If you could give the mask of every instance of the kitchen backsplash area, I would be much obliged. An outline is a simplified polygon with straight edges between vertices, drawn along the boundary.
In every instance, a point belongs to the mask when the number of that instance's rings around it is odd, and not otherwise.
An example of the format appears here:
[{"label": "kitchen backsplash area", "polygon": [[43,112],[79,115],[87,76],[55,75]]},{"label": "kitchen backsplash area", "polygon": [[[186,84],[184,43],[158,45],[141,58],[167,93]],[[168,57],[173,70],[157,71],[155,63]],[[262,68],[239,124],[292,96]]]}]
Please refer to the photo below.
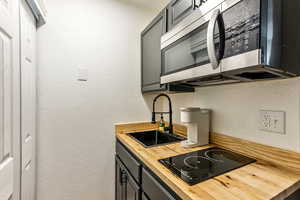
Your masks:
[{"label": "kitchen backsplash area", "polygon": [[[231,85],[227,85],[202,88],[198,88],[195,93],[175,94],[171,95],[174,113],[173,116],[175,123],[180,123],[180,107],[193,106],[212,109],[212,117],[211,132],[220,133],[264,144],[282,148],[298,152],[300,151],[300,137],[299,133],[300,109],[300,78],[285,80],[269,81]],[[285,134],[268,132],[260,130],[260,110],[284,111],[286,115]],[[165,101],[163,106],[167,109],[167,101]]]}]

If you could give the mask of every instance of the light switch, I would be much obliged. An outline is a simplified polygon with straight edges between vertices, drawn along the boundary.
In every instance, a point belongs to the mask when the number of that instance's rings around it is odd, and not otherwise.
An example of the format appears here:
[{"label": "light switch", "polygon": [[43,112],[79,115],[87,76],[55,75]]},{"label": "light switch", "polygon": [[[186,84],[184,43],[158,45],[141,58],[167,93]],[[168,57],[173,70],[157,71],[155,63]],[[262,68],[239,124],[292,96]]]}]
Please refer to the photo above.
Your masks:
[{"label": "light switch", "polygon": [[77,80],[80,81],[87,81],[88,79],[88,70],[87,68],[79,67],[77,69]]}]

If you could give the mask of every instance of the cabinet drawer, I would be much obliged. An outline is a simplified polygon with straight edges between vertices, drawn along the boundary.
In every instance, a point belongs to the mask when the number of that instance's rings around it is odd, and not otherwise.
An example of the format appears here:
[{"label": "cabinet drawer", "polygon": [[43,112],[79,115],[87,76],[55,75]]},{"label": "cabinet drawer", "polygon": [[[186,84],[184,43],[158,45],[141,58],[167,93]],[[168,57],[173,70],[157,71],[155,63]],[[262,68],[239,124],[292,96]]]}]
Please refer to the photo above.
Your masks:
[{"label": "cabinet drawer", "polygon": [[141,165],[127,150],[121,143],[117,141],[116,146],[116,153],[117,155],[126,167],[129,172],[133,177],[137,183],[140,183]]},{"label": "cabinet drawer", "polygon": [[175,198],[159,183],[149,172],[144,169],[142,171],[142,187],[147,196],[144,197],[146,200],[148,195],[150,200],[173,200],[177,199]]}]

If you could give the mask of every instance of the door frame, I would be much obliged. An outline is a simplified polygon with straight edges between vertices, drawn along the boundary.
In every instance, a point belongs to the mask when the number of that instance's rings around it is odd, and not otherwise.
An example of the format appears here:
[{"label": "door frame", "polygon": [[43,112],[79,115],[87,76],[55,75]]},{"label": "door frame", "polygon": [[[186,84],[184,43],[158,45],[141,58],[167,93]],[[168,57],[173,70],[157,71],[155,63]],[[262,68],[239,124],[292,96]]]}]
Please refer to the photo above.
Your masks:
[{"label": "door frame", "polygon": [[20,54],[20,31],[19,27],[20,19],[19,15],[20,11],[20,0],[11,0],[16,4],[13,7],[14,22],[15,21],[13,29],[14,29],[15,36],[13,44],[13,52],[12,52],[15,57],[16,58],[12,60],[13,64],[13,75],[12,73],[13,89],[12,93],[13,97],[13,101],[12,104],[13,108],[12,115],[13,119],[13,123],[12,127],[13,131],[13,137],[12,144],[13,148],[12,150],[14,157],[14,192],[12,200],[20,200],[20,196],[21,184],[20,186],[21,178],[21,121],[21,87]]},{"label": "door frame", "polygon": [[[20,71],[20,89],[21,99],[20,103],[21,107],[20,122],[21,126],[20,131],[20,150],[21,154],[20,165],[21,166],[20,171],[21,171],[20,178],[21,179],[20,186],[21,189],[20,194],[20,200],[32,200],[36,199],[36,135],[37,129],[36,125],[37,111],[37,93],[36,60],[36,26],[37,22],[28,4],[25,0],[21,0],[20,3]],[[28,34],[33,37],[29,39],[32,49],[31,56],[26,54],[28,52],[26,48],[29,46],[26,44],[29,37]],[[26,133],[30,133],[31,141],[32,146],[28,146],[29,144],[25,144],[26,138]],[[26,68],[28,67],[24,61],[28,59],[27,58],[31,60],[32,68]],[[27,161],[30,149],[32,154],[28,165],[30,166],[29,170],[25,168],[27,168]],[[32,92],[32,96],[28,97],[25,100],[27,90],[25,89],[29,89],[29,92]],[[32,85],[28,82],[28,74],[30,75],[29,80],[33,82]],[[30,119],[32,116],[32,121],[24,121],[24,118]],[[29,105],[33,102],[35,105]],[[23,109],[29,107],[29,110]],[[31,29],[33,24],[34,29]],[[32,101],[31,97],[35,98]],[[28,104],[28,100],[31,102]]]}]

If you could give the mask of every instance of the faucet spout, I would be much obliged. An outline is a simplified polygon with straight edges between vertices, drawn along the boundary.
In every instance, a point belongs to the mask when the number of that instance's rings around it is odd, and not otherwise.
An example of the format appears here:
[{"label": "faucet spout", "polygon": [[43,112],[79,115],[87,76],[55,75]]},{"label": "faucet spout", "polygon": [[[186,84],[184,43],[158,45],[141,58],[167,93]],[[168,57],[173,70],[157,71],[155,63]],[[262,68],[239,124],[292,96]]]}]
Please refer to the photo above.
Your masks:
[{"label": "faucet spout", "polygon": [[[156,114],[169,114],[169,125],[168,130],[170,134],[173,134],[173,126],[172,113],[173,115],[172,108],[172,104],[171,99],[168,95],[164,94],[160,94],[154,98],[153,103],[152,119],[152,123],[156,123],[156,122],[155,118]],[[155,107],[157,100],[161,97],[166,97],[168,99],[169,105],[169,112],[167,113],[161,112],[157,112],[155,111]]]}]

